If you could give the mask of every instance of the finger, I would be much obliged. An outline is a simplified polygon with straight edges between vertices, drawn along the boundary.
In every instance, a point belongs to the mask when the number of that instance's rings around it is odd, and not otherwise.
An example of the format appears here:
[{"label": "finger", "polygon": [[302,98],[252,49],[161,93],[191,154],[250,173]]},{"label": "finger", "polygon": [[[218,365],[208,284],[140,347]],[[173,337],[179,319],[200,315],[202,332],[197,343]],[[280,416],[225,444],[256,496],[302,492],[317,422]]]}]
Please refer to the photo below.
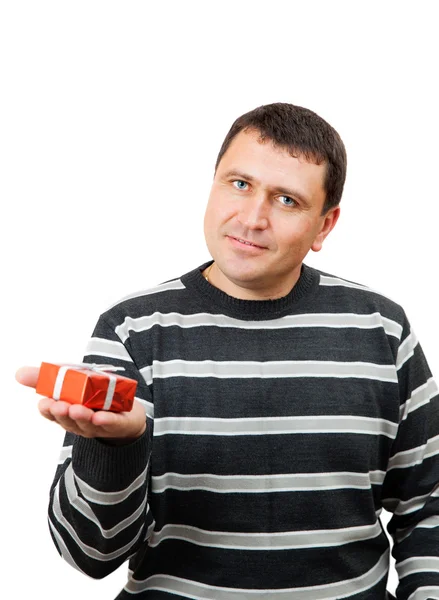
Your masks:
[{"label": "finger", "polygon": [[38,408],[41,414],[46,418],[50,420],[56,420],[60,417],[68,416],[70,405],[66,402],[60,401],[56,401],[52,398],[44,397],[46,398],[41,398],[38,404]]},{"label": "finger", "polygon": [[96,411],[92,416],[92,423],[97,427],[104,429],[105,431],[114,432],[114,430],[121,429],[124,425],[123,413],[117,413],[106,411],[100,410],[102,411]]},{"label": "finger", "polygon": [[76,433],[81,432],[83,428],[80,423],[86,423],[90,421],[92,411],[81,405],[72,405],[66,402],[54,402],[50,409],[51,414],[62,427],[68,431]]},{"label": "finger", "polygon": [[42,398],[38,403],[38,409],[41,415],[45,418],[51,421],[55,421],[55,420],[54,416],[50,413],[50,407],[53,402],[54,402],[53,399],[49,398]]},{"label": "finger", "polygon": [[84,437],[98,437],[100,434],[100,430],[92,422],[94,411],[88,408],[78,404],[73,404],[70,408],[68,417],[74,422],[75,426],[78,430],[80,435]]},{"label": "finger", "polygon": [[57,420],[60,418],[69,417],[70,404],[66,402],[62,401],[57,401],[52,398],[46,398],[47,403],[47,407],[50,414],[53,417]]},{"label": "finger", "polygon": [[93,410],[79,403],[69,404],[69,417],[74,420],[77,421],[90,422],[94,413]]},{"label": "finger", "polygon": [[62,401],[58,402],[51,398],[42,398],[38,404],[38,409],[43,417],[58,424],[66,431],[79,435],[80,431],[77,427],[75,422],[68,418],[68,414],[70,406],[68,403]]},{"label": "finger", "polygon": [[23,385],[30,387],[36,387],[39,373],[39,367],[23,366],[16,371],[15,377],[17,381]]},{"label": "finger", "polygon": [[69,432],[78,434],[80,430],[74,420],[70,418],[69,413],[71,406],[69,403],[62,401],[56,401],[51,398],[43,398],[39,404],[39,408],[42,415],[48,419],[56,422],[64,429]]}]

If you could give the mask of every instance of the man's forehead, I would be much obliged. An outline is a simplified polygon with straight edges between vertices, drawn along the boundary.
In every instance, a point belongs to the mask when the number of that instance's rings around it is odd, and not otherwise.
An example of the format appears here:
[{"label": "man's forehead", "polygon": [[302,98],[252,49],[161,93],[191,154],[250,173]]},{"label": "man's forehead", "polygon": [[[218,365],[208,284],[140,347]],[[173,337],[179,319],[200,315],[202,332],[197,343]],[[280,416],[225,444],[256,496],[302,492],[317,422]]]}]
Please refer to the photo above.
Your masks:
[{"label": "man's forehead", "polygon": [[259,156],[263,159],[269,157],[275,160],[281,160],[287,163],[291,163],[291,161],[323,167],[324,171],[326,162],[318,157],[304,151],[276,143],[272,138],[264,137],[260,131],[253,129],[240,131],[232,140],[227,150],[223,155],[222,160],[227,157],[230,160],[233,156],[234,160],[242,158],[242,152],[253,154],[255,158]]},{"label": "man's forehead", "polygon": [[261,142],[259,133],[242,131],[233,139],[229,147],[223,156],[219,164],[223,169],[232,170],[244,169],[251,174],[251,168],[257,166],[261,168],[265,166],[276,171],[288,173],[290,170],[314,172],[320,174],[326,170],[326,162],[320,161],[313,157],[305,155],[305,153],[277,145],[271,140],[267,138]]}]

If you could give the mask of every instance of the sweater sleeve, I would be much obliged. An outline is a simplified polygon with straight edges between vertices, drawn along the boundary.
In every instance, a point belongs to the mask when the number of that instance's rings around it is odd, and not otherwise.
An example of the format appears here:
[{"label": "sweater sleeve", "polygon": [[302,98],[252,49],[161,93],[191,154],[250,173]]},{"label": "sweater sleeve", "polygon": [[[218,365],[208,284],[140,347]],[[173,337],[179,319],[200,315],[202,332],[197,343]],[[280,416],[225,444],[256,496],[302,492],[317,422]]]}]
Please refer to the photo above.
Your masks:
[{"label": "sweater sleeve", "polygon": [[439,398],[437,385],[433,379],[420,345],[406,319],[396,363],[400,393],[400,420],[396,437],[393,444],[382,489],[382,505],[393,514],[387,528],[394,542],[392,553],[395,559],[399,582],[396,594],[398,600],[422,600],[439,599]]},{"label": "sweater sleeve", "polygon": [[111,364],[124,367],[124,376],[138,380],[136,399],[145,406],[147,429],[140,438],[125,446],[111,446],[97,439],[91,439],[66,433],[59,463],[51,489],[49,508],[49,525],[52,538],[59,553],[69,564],[93,578],[101,578],[111,573],[146,544],[154,523],[147,501],[153,419],[152,395],[146,380],[133,361],[126,347],[117,336],[113,328],[101,317],[88,344],[84,361]]}]

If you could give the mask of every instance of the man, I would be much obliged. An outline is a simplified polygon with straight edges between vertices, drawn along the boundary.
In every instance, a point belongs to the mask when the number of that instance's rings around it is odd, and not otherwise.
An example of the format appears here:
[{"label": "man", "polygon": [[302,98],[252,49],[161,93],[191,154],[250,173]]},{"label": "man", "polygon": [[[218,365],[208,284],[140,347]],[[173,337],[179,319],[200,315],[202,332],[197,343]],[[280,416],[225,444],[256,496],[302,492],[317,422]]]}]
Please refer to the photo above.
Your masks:
[{"label": "man", "polygon": [[[327,600],[331,599],[384,600],[389,566],[389,545],[379,519],[383,507],[393,513],[389,524],[400,581],[397,592],[398,600],[439,599],[439,396],[420,346],[401,307],[366,287],[321,272],[302,263],[310,249],[318,251],[337,222],[346,169],[346,152],[337,132],[314,112],[288,104],[278,103],[257,108],[236,120],[221,147],[205,218],[205,236],[212,261],[155,288],[126,297],[100,316],[84,360],[124,366],[126,375],[138,380],[138,398],[131,413],[115,414],[42,398],[39,407],[43,416],[59,423],[67,432],[62,455],[52,489],[49,513],[50,530],[59,552],[69,563],[93,577],[103,577],[130,559],[129,579],[118,599],[194,598],[214,600],[257,599]],[[36,373],[25,369],[18,374],[20,382],[34,386]]]}]

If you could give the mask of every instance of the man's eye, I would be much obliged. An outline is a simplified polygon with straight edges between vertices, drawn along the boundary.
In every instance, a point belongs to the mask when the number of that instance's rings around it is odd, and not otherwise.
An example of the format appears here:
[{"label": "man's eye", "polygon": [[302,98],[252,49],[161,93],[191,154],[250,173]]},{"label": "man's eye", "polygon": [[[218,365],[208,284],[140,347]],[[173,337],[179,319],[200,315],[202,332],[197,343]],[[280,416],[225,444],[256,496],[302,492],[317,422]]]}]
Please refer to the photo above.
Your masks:
[{"label": "man's eye", "polygon": [[[296,201],[293,199],[287,196],[283,196],[280,196],[281,201],[283,204],[283,205],[288,207],[297,205],[296,204]],[[284,200],[286,201],[283,201]]]},{"label": "man's eye", "polygon": [[247,188],[244,187],[248,185],[247,182],[246,182],[242,180],[235,180],[234,182],[233,180],[233,185],[238,189],[242,190]]}]

